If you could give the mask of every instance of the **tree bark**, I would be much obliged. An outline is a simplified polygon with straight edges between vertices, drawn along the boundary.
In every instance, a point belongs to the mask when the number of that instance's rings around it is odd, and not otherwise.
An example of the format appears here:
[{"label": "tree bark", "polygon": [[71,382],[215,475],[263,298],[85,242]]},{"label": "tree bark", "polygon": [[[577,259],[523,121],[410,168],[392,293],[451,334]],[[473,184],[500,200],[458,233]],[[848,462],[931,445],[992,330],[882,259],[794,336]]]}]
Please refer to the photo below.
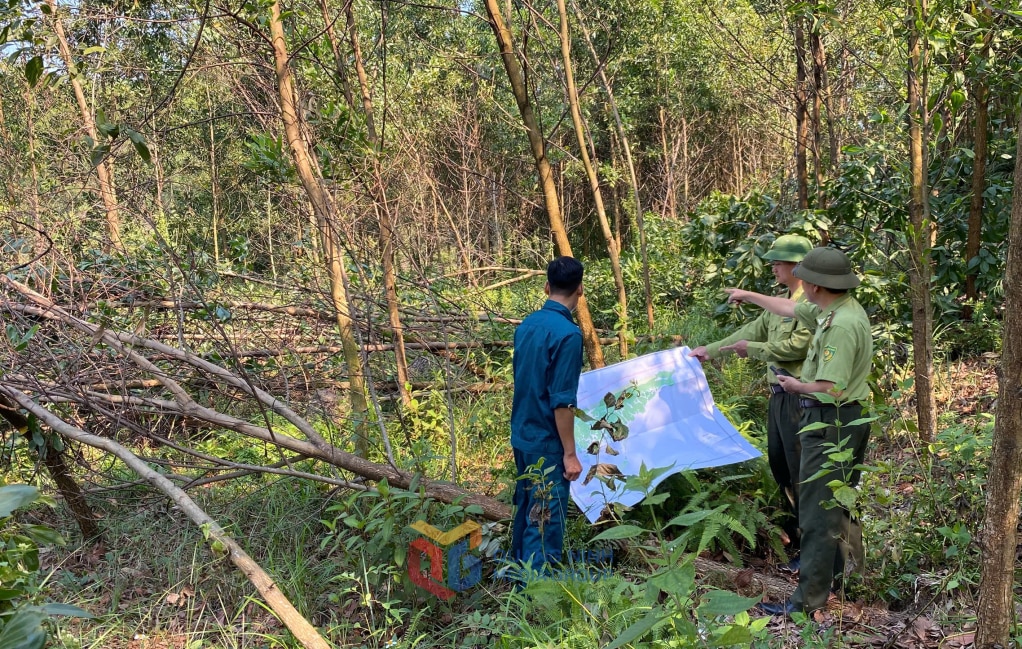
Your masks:
[{"label": "tree bark", "polygon": [[[632,190],[636,221],[640,242],[640,250],[648,326],[651,332],[654,326],[654,315],[647,243],[644,225],[644,215],[630,142],[618,109],[610,81],[607,77],[604,65],[599,59],[577,5],[573,4],[577,19],[593,61],[598,71],[601,84],[608,99],[608,104],[621,145],[629,174],[629,183]],[[618,240],[619,250],[621,245],[619,232]]]},{"label": "tree bark", "polygon": [[[50,9],[59,51],[67,70],[70,83],[78,105],[84,128],[96,147],[101,144],[95,120],[85,94],[60,18],[55,0],[45,0]],[[117,197],[115,192],[112,160],[107,155],[96,167],[99,184],[99,191],[106,213],[107,236],[113,250],[124,251],[120,230],[120,222]]]},{"label": "tree bark", "polygon": [[795,106],[796,135],[795,142],[795,152],[797,195],[798,209],[808,209],[808,180],[807,153],[809,134],[807,114],[808,110],[808,85],[806,65],[806,57],[805,34],[803,25],[804,18],[796,15],[793,20],[796,67]]},{"label": "tree bark", "polygon": [[574,80],[567,10],[565,0],[556,0],[560,19],[560,43],[567,88],[567,96],[574,130],[596,209],[598,220],[606,243],[618,299],[619,320],[618,331],[620,356],[623,360],[628,357],[628,318],[627,297],[620,260],[620,250],[612,232],[605,208],[594,163],[590,157],[583,119],[580,111],[577,91]]},{"label": "tree bark", "polygon": [[367,139],[371,148],[369,157],[371,177],[367,185],[373,201],[379,227],[379,245],[389,323],[394,339],[395,368],[402,404],[406,406],[411,403],[411,395],[406,386],[409,382],[403,327],[400,317],[400,304],[397,293],[397,278],[394,249],[395,231],[395,219],[387,199],[379,156],[382,148],[382,144],[375,126],[375,118],[371,91],[362,56],[352,4],[354,0],[349,0],[345,6],[349,34],[354,56],[354,63],[361,93],[364,114],[367,127]]},{"label": "tree bark", "polygon": [[812,95],[811,126],[811,145],[813,160],[814,177],[816,188],[816,198],[815,207],[820,208],[826,207],[823,202],[824,165],[821,152],[822,144],[822,101],[823,67],[825,63],[819,23],[815,15],[811,15],[809,19],[812,23],[809,32],[810,52],[813,62],[813,80],[811,90]]},{"label": "tree bark", "polygon": [[931,304],[931,286],[932,266],[929,250],[932,224],[929,211],[926,152],[924,138],[926,131],[926,112],[924,98],[926,55],[923,43],[924,37],[916,28],[917,21],[926,22],[927,0],[908,0],[907,22],[909,59],[907,69],[908,120],[911,185],[909,204],[910,229],[908,242],[911,261],[910,268],[914,374],[918,430],[921,441],[933,440],[936,424],[936,408],[932,380],[932,362],[933,316]]},{"label": "tree bark", "polygon": [[302,134],[296,107],[296,96],[289,66],[289,56],[280,17],[279,1],[271,4],[270,25],[281,113],[285,132],[299,178],[313,208],[329,279],[338,332],[343,348],[351,386],[349,392],[353,413],[356,420],[356,448],[363,456],[368,452],[367,417],[368,405],[366,401],[364,371],[351,317],[347,277],[336,229],[338,220],[335,206],[329,193],[325,190],[317,161],[308,154],[308,145]]},{"label": "tree bark", "polygon": [[[512,44],[512,36],[505,24],[496,0],[485,0],[486,9],[516,101],[522,119],[527,131],[531,150],[537,170],[554,241],[560,254],[567,256],[573,255],[564,225],[552,170],[546,154],[546,145],[530,101],[523,74]],[[576,311],[590,365],[594,368],[602,367],[606,364],[584,295],[579,301]]]},{"label": "tree bark", "polygon": [[[973,169],[969,215],[967,225],[967,234],[965,254],[966,263],[970,264],[979,254],[981,250],[986,166],[988,134],[988,114],[989,98],[988,83],[986,73],[982,71],[974,81],[975,112],[973,158]],[[967,269],[966,280],[966,300],[973,301],[977,299],[976,279],[978,274],[978,265]],[[972,319],[972,304],[967,304],[963,310],[963,316]],[[984,39],[984,46],[979,58],[985,58],[989,49],[989,40]]]},{"label": "tree bark", "polygon": [[340,43],[334,28],[335,19],[330,16],[327,0],[319,0],[320,9],[323,17],[326,33],[331,46],[331,50],[334,58],[335,70],[338,80],[341,85],[342,93],[348,106],[354,108],[355,104],[347,69],[340,47]]},{"label": "tree bark", "polygon": [[[981,538],[982,560],[979,600],[977,608],[978,623],[975,647],[979,649],[991,649],[1010,646],[1012,622],[1014,618],[1013,594],[1022,483],[1022,191],[1014,191],[1013,198],[1004,284],[1005,293],[1002,356],[998,372],[999,387],[989,473],[986,488],[987,496],[984,525]],[[1022,164],[1015,164],[1014,186],[1022,189]],[[1017,143],[1016,160],[1022,155],[1022,137]]]}]

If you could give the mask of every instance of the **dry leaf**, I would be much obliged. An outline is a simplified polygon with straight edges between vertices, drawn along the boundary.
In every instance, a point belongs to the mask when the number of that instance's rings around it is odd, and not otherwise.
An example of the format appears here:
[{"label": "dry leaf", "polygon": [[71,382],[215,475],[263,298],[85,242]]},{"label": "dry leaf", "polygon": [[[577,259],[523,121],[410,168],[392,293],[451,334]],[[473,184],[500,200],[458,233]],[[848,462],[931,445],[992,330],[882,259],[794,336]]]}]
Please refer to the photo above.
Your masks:
[{"label": "dry leaf", "polygon": [[914,620],[912,631],[917,638],[925,641],[928,636],[928,632],[933,628],[934,624],[929,618],[919,617]]},{"label": "dry leaf", "polygon": [[754,571],[751,567],[740,571],[734,576],[734,583],[737,588],[744,588],[749,586],[752,582]]}]

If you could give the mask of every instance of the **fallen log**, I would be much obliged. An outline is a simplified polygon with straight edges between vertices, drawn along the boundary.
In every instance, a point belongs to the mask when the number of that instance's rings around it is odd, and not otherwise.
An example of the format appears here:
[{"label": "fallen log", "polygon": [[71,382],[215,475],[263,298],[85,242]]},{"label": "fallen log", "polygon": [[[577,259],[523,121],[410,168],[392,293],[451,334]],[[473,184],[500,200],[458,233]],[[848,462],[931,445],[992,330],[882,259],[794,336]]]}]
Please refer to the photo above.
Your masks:
[{"label": "fallen log", "polygon": [[200,508],[188,495],[165,476],[153,470],[143,461],[124,447],[111,439],[90,434],[67,423],[20,392],[0,384],[0,392],[12,399],[64,438],[103,450],[117,457],[132,470],[166,495],[202,530],[215,554],[226,553],[232,562],[249,580],[281,621],[306,649],[331,649],[330,645],[307,619],[298,612],[274,581],[221,526]]}]

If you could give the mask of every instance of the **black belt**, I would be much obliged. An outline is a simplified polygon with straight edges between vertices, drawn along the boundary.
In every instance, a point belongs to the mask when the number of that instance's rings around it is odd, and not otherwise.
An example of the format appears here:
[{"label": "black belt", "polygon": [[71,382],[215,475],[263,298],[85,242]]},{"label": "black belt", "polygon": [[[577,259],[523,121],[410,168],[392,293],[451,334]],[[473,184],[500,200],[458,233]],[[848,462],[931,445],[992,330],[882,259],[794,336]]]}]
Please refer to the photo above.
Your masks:
[{"label": "black belt", "polygon": [[[829,406],[833,406],[835,404],[825,403],[815,399],[807,398],[799,398],[799,406],[804,409],[807,408],[813,408]],[[854,401],[841,404],[840,407],[855,406],[863,407],[862,403],[858,401]]]},{"label": "black belt", "polygon": [[784,388],[782,386],[775,384],[770,384],[770,389],[773,394],[777,394],[785,392]]}]

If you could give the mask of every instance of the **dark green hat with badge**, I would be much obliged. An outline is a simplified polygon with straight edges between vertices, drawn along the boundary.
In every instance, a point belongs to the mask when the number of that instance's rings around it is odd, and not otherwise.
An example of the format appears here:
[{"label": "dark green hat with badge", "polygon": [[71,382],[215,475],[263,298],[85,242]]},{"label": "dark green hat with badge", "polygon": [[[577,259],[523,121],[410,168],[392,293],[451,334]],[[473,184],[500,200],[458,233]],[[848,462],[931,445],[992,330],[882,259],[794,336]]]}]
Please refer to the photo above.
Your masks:
[{"label": "dark green hat with badge", "polygon": [[818,247],[808,252],[800,263],[793,271],[793,275],[802,280],[825,288],[838,290],[855,288],[860,282],[858,276],[852,271],[851,262],[843,252],[834,248]]},{"label": "dark green hat with badge", "polygon": [[776,239],[768,251],[762,255],[763,259],[771,261],[800,262],[804,257],[813,247],[812,243],[805,237],[797,235],[782,235]]}]

